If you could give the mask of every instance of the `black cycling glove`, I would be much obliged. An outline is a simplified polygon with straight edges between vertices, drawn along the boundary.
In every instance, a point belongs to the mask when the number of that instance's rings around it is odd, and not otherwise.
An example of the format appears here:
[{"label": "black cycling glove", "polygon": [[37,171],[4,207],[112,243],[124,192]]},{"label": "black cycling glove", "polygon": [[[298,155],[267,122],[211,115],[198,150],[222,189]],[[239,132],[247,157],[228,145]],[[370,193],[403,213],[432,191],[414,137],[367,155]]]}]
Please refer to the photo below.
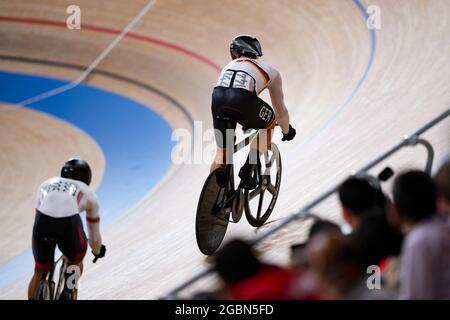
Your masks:
[{"label": "black cycling glove", "polygon": [[100,253],[99,254],[95,254],[92,250],[92,253],[95,257],[93,261],[93,263],[97,263],[96,262],[99,258],[103,258],[104,257],[106,253],[106,249],[105,245],[102,244],[100,249]]},{"label": "black cycling glove", "polygon": [[294,139],[294,138],[296,134],[296,130],[290,125],[289,126],[289,132],[286,134],[283,133],[283,136],[282,141],[289,141],[293,139]]}]

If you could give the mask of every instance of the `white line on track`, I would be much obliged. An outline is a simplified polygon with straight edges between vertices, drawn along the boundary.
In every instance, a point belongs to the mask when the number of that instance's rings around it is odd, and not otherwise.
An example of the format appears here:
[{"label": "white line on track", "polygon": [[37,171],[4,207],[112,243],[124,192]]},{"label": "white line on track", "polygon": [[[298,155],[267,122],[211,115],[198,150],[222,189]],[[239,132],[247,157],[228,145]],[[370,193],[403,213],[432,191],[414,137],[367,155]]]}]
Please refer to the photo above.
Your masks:
[{"label": "white line on track", "polygon": [[88,67],[77,79],[72,82],[40,94],[17,103],[18,105],[23,106],[29,105],[36,102],[41,101],[65,92],[74,88],[84,81],[89,75],[98,65],[131,30],[142,18],[145,14],[149,12],[157,2],[156,0],[151,0],[140,11],[128,24],[114,40],[104,49]]}]

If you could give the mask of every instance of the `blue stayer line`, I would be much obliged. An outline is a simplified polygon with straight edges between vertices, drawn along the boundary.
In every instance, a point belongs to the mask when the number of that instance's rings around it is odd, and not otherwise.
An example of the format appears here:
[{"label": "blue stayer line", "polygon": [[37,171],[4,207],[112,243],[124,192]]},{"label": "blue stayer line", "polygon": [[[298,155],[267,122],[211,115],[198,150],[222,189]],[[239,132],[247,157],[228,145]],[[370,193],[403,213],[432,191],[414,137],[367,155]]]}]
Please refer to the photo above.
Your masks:
[{"label": "blue stayer line", "polygon": [[[30,105],[27,108],[46,113],[68,122],[82,130],[97,142],[104,154],[106,166],[102,182],[97,191],[100,203],[100,212],[102,219],[102,226],[113,221],[136,203],[161,179],[171,163],[170,153],[175,143],[171,139],[171,128],[159,115],[143,105],[124,96],[99,88],[89,85],[81,84],[71,90]],[[68,83],[69,82],[47,77],[0,71],[0,101],[14,104],[41,93]],[[20,277],[32,271],[33,265],[32,251],[29,249],[18,256],[2,265],[0,269],[0,287],[4,287]],[[22,159],[17,159],[17,163],[21,163]],[[54,172],[59,172],[57,167]]]},{"label": "blue stayer line", "polygon": [[[372,67],[375,55],[377,42],[375,29],[367,29],[370,31],[371,43],[371,47],[369,59],[365,69],[362,75],[352,90],[349,96],[336,108],[328,119],[311,133],[299,146],[299,149],[310,143],[323,131],[327,129],[337,118],[340,113],[346,108],[359,90],[363,83],[366,79],[371,68]],[[364,17],[364,22],[366,22],[369,16],[363,4],[358,0],[353,0],[353,1],[362,13]]]}]

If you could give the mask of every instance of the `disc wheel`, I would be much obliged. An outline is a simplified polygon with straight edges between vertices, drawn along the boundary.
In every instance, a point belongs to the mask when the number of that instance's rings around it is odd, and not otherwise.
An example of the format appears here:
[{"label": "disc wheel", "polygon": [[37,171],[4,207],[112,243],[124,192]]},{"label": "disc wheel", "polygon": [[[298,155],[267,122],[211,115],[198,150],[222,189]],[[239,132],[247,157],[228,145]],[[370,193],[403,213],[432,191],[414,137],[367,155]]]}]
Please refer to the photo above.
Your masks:
[{"label": "disc wheel", "polygon": [[278,148],[273,142],[269,149],[261,155],[255,168],[253,174],[256,176],[259,183],[256,189],[252,190],[245,190],[245,211],[246,217],[250,225],[254,227],[261,227],[268,219],[272,212],[278,197],[281,181],[282,166],[281,161],[281,156]]},{"label": "disc wheel", "polygon": [[228,226],[230,213],[220,207],[224,200],[226,191],[224,187],[220,188],[217,179],[217,174],[220,170],[221,175],[225,173],[225,169],[217,169],[208,176],[201,192],[197,208],[196,219],[196,238],[198,246],[201,252],[206,255],[211,255],[216,252],[223,240]]},{"label": "disc wheel", "polygon": [[238,191],[237,189],[237,194],[235,197],[233,202],[232,215],[233,222],[235,223],[239,222],[243,214],[244,208],[244,194],[242,190],[240,188]]}]

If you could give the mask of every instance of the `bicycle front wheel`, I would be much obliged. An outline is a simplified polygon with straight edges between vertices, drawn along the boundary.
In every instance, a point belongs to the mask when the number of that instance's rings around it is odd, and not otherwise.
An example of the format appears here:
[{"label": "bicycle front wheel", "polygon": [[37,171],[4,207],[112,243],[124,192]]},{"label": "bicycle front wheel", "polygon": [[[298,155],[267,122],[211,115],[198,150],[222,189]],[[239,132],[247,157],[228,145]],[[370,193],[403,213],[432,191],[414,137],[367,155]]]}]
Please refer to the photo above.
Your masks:
[{"label": "bicycle front wheel", "polygon": [[269,149],[260,156],[254,170],[254,175],[256,175],[259,182],[257,189],[251,190],[245,190],[245,211],[246,217],[250,225],[254,227],[261,227],[268,219],[272,212],[278,197],[281,181],[282,166],[281,161],[281,156],[278,148],[273,142]]}]

